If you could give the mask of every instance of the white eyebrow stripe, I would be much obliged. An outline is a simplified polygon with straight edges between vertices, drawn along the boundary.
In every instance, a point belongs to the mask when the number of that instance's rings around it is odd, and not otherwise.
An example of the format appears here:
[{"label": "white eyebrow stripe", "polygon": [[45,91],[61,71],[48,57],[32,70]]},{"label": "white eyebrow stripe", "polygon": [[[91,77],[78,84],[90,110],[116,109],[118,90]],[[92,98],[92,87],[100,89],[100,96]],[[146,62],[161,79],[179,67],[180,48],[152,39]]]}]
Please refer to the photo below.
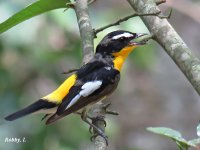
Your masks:
[{"label": "white eyebrow stripe", "polygon": [[114,39],[115,39],[115,40],[120,38],[122,37],[126,37],[126,38],[134,36],[133,35],[127,32],[124,33],[119,35],[117,35],[111,38]]}]

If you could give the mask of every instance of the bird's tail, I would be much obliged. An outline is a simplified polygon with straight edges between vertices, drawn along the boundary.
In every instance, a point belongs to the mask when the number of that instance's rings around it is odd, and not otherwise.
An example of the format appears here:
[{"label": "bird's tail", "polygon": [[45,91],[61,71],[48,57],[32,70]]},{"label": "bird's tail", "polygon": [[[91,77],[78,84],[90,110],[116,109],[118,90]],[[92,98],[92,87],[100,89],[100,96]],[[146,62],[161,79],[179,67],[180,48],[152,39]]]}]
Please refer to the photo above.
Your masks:
[{"label": "bird's tail", "polygon": [[32,104],[26,107],[25,108],[20,110],[5,117],[5,120],[10,121],[12,121],[25,116],[30,114],[34,113],[43,109],[48,109],[52,108],[56,106],[56,104],[48,101],[46,100],[41,99]]}]

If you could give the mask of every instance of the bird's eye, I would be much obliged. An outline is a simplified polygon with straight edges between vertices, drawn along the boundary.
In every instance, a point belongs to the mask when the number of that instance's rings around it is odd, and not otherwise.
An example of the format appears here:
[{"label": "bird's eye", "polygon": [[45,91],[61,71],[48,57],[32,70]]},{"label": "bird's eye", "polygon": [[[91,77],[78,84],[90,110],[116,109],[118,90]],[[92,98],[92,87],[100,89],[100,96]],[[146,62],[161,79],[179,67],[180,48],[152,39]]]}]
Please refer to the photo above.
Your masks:
[{"label": "bird's eye", "polygon": [[124,40],[125,38],[126,37],[121,37],[120,40]]}]

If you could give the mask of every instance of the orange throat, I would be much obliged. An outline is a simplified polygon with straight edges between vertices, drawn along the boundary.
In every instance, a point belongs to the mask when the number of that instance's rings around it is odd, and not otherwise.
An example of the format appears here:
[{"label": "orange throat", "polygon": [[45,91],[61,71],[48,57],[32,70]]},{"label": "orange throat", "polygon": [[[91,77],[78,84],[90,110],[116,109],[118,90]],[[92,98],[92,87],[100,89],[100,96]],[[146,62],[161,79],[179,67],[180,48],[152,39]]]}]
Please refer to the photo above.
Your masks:
[{"label": "orange throat", "polygon": [[114,58],[115,57],[113,61],[114,65],[114,68],[119,71],[121,71],[121,69],[127,57],[130,53],[131,52],[137,47],[135,46],[131,46],[123,48],[120,52],[114,53],[113,54]]}]

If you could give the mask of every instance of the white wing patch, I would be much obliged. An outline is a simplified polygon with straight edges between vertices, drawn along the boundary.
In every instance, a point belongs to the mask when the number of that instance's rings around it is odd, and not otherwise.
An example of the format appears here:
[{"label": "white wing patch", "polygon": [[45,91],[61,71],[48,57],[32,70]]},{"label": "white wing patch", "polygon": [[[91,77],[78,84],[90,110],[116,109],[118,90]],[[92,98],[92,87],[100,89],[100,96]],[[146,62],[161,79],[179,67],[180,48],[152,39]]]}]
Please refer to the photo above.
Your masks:
[{"label": "white wing patch", "polygon": [[96,90],[102,85],[102,81],[93,81],[85,83],[82,87],[82,92],[81,90],[80,95],[84,96],[82,97],[87,97],[88,96]]},{"label": "white wing patch", "polygon": [[65,110],[72,106],[74,104],[79,100],[81,96],[86,97],[93,93],[95,90],[99,89],[102,84],[102,81],[91,81],[86,83],[80,88],[82,89],[79,94],[76,95],[67,106]]},{"label": "white wing patch", "polygon": [[67,106],[65,110],[67,109],[77,102],[81,96],[80,93],[74,97]]},{"label": "white wing patch", "polygon": [[122,37],[126,37],[126,38],[134,36],[133,35],[127,32],[124,33],[119,35],[117,35],[111,38],[113,39],[117,40],[115,39],[120,39]]}]

